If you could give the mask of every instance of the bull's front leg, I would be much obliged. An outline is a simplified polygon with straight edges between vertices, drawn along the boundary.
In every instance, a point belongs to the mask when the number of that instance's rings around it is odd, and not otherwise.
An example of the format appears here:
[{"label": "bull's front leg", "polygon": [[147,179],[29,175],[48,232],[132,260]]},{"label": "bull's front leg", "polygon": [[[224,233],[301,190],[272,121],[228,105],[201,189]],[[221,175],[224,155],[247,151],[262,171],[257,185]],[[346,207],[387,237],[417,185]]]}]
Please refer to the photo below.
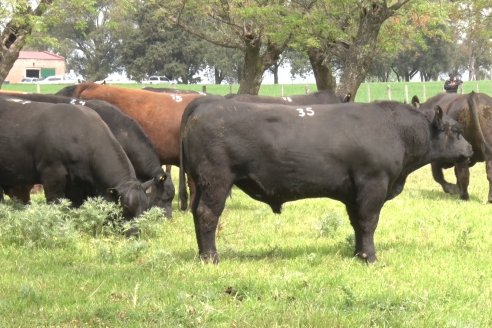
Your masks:
[{"label": "bull's front leg", "polygon": [[486,161],[486,169],[487,179],[489,183],[489,187],[488,200],[489,203],[492,203],[492,161]]},{"label": "bull's front leg", "polygon": [[362,185],[356,189],[358,190],[355,204],[346,204],[347,212],[355,234],[355,255],[369,263],[375,262],[377,260],[375,252],[374,239],[374,235],[378,222],[381,209],[387,196],[387,188],[388,184],[386,178],[376,178],[369,181],[364,181]]},{"label": "bull's front leg", "polygon": [[435,181],[440,184],[444,192],[452,194],[457,194],[459,193],[459,189],[458,185],[449,183],[445,180],[442,167],[439,164],[435,163],[431,163],[432,174]]},{"label": "bull's front leg", "polygon": [[460,198],[463,200],[469,200],[468,188],[469,184],[469,175],[470,177],[469,167],[467,162],[463,161],[455,164],[455,173],[457,181],[457,186],[458,184]]}]

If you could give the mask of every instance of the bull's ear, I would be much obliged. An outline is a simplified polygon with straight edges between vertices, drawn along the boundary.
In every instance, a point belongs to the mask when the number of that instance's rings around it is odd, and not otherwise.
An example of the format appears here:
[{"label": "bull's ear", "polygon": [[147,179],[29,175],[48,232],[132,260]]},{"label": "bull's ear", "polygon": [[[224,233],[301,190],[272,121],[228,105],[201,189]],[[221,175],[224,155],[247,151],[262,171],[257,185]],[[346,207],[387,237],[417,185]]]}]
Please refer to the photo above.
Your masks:
[{"label": "bull's ear", "polygon": [[106,194],[110,200],[117,202],[119,197],[118,191],[114,188],[109,188],[106,190]]},{"label": "bull's ear", "polygon": [[433,121],[434,125],[439,129],[442,129],[443,123],[442,118],[443,120],[443,111],[442,109],[438,104],[435,108],[435,113]]},{"label": "bull's ear", "polygon": [[142,183],[142,188],[147,191],[154,183],[154,179],[151,179]]},{"label": "bull's ear", "polygon": [[411,103],[414,108],[419,109],[421,104],[420,105],[420,101],[418,97],[419,96],[414,95],[411,100]]}]

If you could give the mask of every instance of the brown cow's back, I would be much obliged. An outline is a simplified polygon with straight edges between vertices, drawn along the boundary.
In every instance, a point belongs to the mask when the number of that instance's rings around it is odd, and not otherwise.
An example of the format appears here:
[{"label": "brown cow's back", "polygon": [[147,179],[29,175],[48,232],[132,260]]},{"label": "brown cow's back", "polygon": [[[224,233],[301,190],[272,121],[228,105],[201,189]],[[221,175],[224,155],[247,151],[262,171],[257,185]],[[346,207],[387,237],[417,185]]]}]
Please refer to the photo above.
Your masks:
[{"label": "brown cow's back", "polygon": [[189,102],[198,97],[204,96],[201,94],[189,94],[157,93],[151,91],[90,83],[83,83],[67,89],[60,90],[59,94],[66,95],[83,99],[97,99],[106,101],[116,106],[122,111],[137,121],[142,127],[153,143],[158,153],[162,164],[179,165],[179,131],[182,114]]}]

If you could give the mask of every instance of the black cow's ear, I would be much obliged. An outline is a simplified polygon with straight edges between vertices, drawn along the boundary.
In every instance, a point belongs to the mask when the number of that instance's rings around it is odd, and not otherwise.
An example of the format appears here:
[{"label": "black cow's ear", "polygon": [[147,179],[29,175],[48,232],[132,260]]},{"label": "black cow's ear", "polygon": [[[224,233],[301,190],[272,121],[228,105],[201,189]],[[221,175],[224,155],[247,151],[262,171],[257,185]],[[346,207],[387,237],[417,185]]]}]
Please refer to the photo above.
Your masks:
[{"label": "black cow's ear", "polygon": [[435,107],[435,113],[434,117],[433,122],[436,127],[441,130],[443,125],[443,120],[442,122],[443,116],[443,111],[442,109],[439,105]]},{"label": "black cow's ear", "polygon": [[155,182],[154,179],[149,179],[151,180],[146,181],[141,184],[143,189],[147,191],[148,189],[152,187],[152,186]]},{"label": "black cow's ear", "polygon": [[438,104],[435,109],[435,118],[440,119],[438,120],[442,121],[443,115],[443,111],[442,109]]}]

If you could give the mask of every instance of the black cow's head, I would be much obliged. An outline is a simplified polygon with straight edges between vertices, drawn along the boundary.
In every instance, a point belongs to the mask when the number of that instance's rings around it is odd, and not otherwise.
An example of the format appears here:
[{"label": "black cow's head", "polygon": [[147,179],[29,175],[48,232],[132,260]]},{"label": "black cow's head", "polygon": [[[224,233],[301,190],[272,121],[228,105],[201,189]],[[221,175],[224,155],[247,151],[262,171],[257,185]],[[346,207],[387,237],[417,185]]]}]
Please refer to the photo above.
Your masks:
[{"label": "black cow's head", "polygon": [[172,217],[172,201],[175,195],[175,188],[173,184],[172,179],[167,174],[163,172],[163,174],[155,177],[148,182],[148,186],[144,184],[150,201],[150,206],[156,206],[164,209],[165,217],[169,218]]},{"label": "black cow's head", "polygon": [[107,190],[107,194],[110,199],[115,202],[119,202],[123,209],[123,218],[128,219],[136,218],[144,212],[149,209],[149,199],[146,194],[144,186],[139,181],[135,180],[131,180],[123,183],[114,188],[110,188]]},{"label": "black cow's head", "polygon": [[468,143],[462,135],[462,129],[461,125],[449,116],[444,114],[442,109],[440,106],[436,106],[431,125],[432,133],[431,140],[432,156],[437,160],[455,162],[462,161],[471,157],[473,153],[471,145]]}]

